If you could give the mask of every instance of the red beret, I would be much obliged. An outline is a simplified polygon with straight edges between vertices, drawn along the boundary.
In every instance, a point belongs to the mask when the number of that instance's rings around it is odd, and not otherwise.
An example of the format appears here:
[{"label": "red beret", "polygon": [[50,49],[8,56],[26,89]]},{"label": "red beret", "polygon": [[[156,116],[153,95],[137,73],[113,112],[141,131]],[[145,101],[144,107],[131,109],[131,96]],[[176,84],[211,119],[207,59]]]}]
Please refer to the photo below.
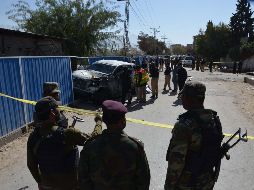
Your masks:
[{"label": "red beret", "polygon": [[120,102],[111,100],[107,100],[102,103],[102,107],[103,113],[111,113],[126,114],[128,111],[126,107]]}]

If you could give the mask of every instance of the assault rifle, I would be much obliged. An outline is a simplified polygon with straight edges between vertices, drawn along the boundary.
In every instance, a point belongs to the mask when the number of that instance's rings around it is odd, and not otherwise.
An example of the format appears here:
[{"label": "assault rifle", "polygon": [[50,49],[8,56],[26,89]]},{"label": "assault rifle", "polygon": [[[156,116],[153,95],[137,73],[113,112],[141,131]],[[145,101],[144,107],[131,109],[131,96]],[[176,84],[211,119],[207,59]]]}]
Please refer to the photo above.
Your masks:
[{"label": "assault rifle", "polygon": [[[220,159],[215,169],[215,173],[214,178],[216,182],[217,180],[219,175],[221,163],[221,159],[225,158],[224,157],[228,160],[230,159],[230,154],[229,156],[228,151],[241,141],[246,142],[248,141],[247,133],[247,129],[246,131],[243,135],[241,132],[241,128],[239,128],[226,142],[222,144],[221,148],[221,152]],[[237,140],[233,142],[230,142],[235,138],[237,138]]]},{"label": "assault rifle", "polygon": [[[241,128],[239,128],[238,131],[235,132],[226,142],[222,144],[221,151],[222,155],[221,156],[222,159],[225,155],[225,157],[228,161],[230,158],[230,154],[229,156],[228,151],[241,141],[246,142],[248,141],[247,133],[247,129],[246,132],[243,134],[241,134]],[[236,137],[238,136],[238,139],[236,141],[231,144],[229,143]]]}]

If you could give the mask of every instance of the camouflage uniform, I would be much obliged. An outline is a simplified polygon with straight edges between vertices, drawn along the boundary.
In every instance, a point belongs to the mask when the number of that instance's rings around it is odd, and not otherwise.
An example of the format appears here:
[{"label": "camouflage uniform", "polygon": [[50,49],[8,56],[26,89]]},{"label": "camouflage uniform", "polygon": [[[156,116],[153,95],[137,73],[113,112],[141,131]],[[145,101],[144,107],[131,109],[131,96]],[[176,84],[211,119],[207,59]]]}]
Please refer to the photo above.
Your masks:
[{"label": "camouflage uniform", "polygon": [[[59,101],[60,104],[60,96],[61,90],[60,92],[59,84],[56,82],[44,82],[43,85],[43,97],[51,96],[52,97],[57,101]],[[67,128],[68,126],[68,120],[66,116],[65,116],[63,111],[60,111],[60,117],[58,122],[58,126],[60,126],[64,128]]]},{"label": "camouflage uniform", "polygon": [[[94,131],[91,136],[83,133],[81,133],[78,129],[72,128],[65,128],[50,124],[47,120],[37,120],[35,129],[30,135],[28,139],[27,146],[27,165],[32,175],[38,184],[40,190],[71,190],[76,188],[77,184],[77,166],[79,157],[78,152],[77,145],[81,146],[84,145],[85,141],[93,136],[101,133],[102,126],[102,122],[98,115],[95,119],[96,125]],[[57,102],[53,98],[49,97],[45,97],[37,102],[35,109],[37,109],[37,114],[42,113],[48,110],[52,109],[51,106],[57,107]],[[58,167],[54,171],[44,172],[45,167],[49,169],[56,166]],[[74,161],[69,170],[66,170],[68,163]],[[44,165],[46,159],[46,165],[42,166],[40,160],[44,160]],[[59,150],[58,155],[55,150],[61,149],[62,147],[63,151]],[[53,151],[48,147],[56,147]],[[54,158],[61,158],[52,162]],[[47,148],[45,150],[45,143]],[[43,105],[40,103],[44,102]],[[47,105],[45,105],[45,101]],[[57,140],[53,140],[57,138]]]},{"label": "camouflage uniform", "polygon": [[[202,135],[203,137],[202,128],[204,126],[214,126],[215,124],[214,118],[217,113],[213,111],[208,109],[201,108],[197,109],[191,109],[185,113],[179,116],[178,121],[175,125],[172,131],[172,137],[168,149],[166,159],[168,162],[168,166],[165,184],[164,189],[167,190],[212,190],[214,186],[215,182],[214,175],[214,167],[210,168],[205,171],[201,169],[204,163],[200,156],[202,151]],[[191,83],[186,83],[187,85]]]},{"label": "camouflage uniform", "polygon": [[[108,129],[104,130],[102,134],[88,140],[85,145],[81,153],[80,161],[79,166],[79,188],[82,190],[149,190],[150,180],[150,172],[148,163],[142,142],[134,138],[130,137],[121,130],[117,131],[112,130],[108,126]],[[121,102],[110,101],[116,103],[114,104],[124,107]],[[104,109],[103,114],[104,118],[105,111]]]},{"label": "camouflage uniform", "polygon": [[[38,162],[37,153],[37,149],[39,149],[39,144],[41,140],[39,140],[45,136],[53,134],[58,128],[58,126],[47,127],[41,127],[37,126],[35,130],[30,135],[27,144],[27,164],[30,171],[37,183],[41,185],[43,190],[46,186],[50,190],[50,189],[69,190],[74,188],[77,184],[77,172],[64,173],[58,172],[60,173],[45,174],[40,171],[40,166]],[[64,137],[64,141],[66,145],[66,154],[68,154],[68,151],[72,151],[75,147],[76,144],[81,146],[85,144],[84,143],[90,136],[82,133],[78,130],[73,128],[67,128],[69,129],[64,129],[63,133]],[[38,131],[40,136],[38,139]]]}]

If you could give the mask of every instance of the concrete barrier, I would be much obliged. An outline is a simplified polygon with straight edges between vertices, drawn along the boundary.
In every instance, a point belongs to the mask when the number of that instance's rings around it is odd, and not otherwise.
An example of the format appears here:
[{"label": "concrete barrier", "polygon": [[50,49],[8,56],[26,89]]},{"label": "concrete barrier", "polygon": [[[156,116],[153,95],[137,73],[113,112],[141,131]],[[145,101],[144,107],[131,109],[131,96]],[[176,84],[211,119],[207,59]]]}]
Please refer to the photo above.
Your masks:
[{"label": "concrete barrier", "polygon": [[244,77],[244,82],[254,86],[254,78]]}]

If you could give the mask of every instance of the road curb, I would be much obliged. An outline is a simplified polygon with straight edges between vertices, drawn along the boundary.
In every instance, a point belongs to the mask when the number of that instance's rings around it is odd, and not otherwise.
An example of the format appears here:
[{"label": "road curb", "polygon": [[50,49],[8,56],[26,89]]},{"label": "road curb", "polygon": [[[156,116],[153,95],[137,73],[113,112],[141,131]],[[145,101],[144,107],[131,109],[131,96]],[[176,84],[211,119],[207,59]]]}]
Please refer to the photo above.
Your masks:
[{"label": "road curb", "polygon": [[19,128],[4,136],[0,137],[0,148],[5,145],[15,140],[28,132],[28,125],[24,125],[23,127]]},{"label": "road curb", "polygon": [[244,82],[249,84],[253,86],[254,86],[254,77],[250,78],[248,77],[244,77]]}]

